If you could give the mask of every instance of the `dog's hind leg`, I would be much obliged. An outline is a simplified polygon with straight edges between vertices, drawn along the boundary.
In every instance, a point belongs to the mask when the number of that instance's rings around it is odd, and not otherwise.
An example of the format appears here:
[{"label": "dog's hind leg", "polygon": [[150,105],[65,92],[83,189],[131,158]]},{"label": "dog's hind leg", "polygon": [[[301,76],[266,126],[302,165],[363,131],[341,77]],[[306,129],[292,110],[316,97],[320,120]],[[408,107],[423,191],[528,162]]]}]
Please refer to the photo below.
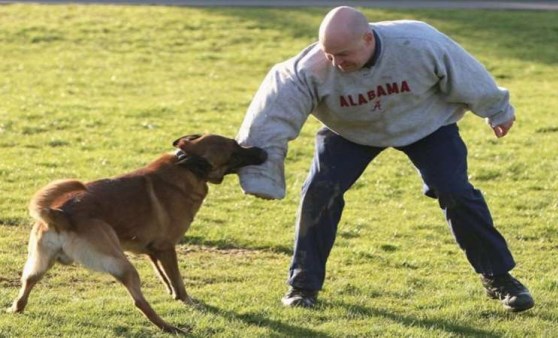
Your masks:
[{"label": "dog's hind leg", "polygon": [[137,271],[124,254],[117,236],[113,229],[103,221],[97,220],[87,220],[80,223],[80,233],[76,240],[72,243],[72,247],[63,248],[67,254],[90,269],[109,273],[121,283],[125,286],[130,295],[133,299],[135,305],[149,320],[163,331],[171,333],[187,333],[187,331],[173,326],[163,320],[152,308],[143,295],[140,285],[140,278]]},{"label": "dog's hind leg", "polygon": [[61,249],[59,234],[53,231],[48,231],[45,225],[38,221],[32,229],[28,246],[28,257],[24,267],[21,279],[22,286],[17,297],[14,301],[12,305],[7,311],[10,312],[23,312],[28,300],[29,295],[32,289],[41,279],[44,275],[54,264],[57,252]]},{"label": "dog's hind leg", "polygon": [[189,297],[185,289],[184,283],[178,267],[177,255],[173,246],[170,249],[157,251],[152,254],[156,259],[159,266],[170,285],[174,299],[180,300],[187,304],[194,304],[193,300]]}]

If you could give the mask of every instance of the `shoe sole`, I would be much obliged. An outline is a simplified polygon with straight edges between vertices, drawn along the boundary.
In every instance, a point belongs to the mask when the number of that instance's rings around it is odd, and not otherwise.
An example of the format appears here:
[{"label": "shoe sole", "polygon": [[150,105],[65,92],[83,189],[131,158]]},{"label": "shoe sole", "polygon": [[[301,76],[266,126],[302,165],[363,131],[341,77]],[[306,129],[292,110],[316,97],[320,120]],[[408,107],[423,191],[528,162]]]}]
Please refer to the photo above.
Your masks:
[{"label": "shoe sole", "polygon": [[282,299],[282,304],[287,307],[296,307],[309,308],[313,308],[315,305],[315,303],[310,303],[305,301],[301,298],[297,299],[291,300]]},{"label": "shoe sole", "polygon": [[530,302],[520,307],[513,307],[504,304],[504,308],[508,311],[516,313],[525,311],[530,309],[534,307],[535,303],[534,302]]}]

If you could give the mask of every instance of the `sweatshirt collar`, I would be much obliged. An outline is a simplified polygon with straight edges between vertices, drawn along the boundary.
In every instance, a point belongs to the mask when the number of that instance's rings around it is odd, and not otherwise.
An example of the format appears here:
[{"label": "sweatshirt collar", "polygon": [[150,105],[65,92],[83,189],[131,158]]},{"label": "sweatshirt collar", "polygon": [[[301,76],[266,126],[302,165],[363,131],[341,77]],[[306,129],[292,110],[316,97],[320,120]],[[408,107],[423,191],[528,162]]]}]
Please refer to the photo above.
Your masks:
[{"label": "sweatshirt collar", "polygon": [[376,63],[381,51],[381,42],[378,35],[374,29],[373,32],[375,41],[375,45],[374,52],[370,59],[365,63],[363,67],[365,68],[369,68],[373,67]]}]

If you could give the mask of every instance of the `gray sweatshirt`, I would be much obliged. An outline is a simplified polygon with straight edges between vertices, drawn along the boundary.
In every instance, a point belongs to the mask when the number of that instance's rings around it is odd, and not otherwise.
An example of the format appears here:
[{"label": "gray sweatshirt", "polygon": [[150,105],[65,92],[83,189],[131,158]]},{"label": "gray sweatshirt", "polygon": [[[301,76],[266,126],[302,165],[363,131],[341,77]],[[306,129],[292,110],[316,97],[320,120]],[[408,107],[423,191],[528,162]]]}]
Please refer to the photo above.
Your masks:
[{"label": "gray sweatshirt", "polygon": [[509,94],[506,89],[498,87],[490,74],[477,60],[450,38],[426,23],[415,21],[402,20],[373,23],[371,27],[380,41],[381,49],[374,66],[349,73],[343,73],[332,65],[316,43],[309,46],[296,56],[274,66],[266,76],[250,105],[237,137],[240,144],[263,147],[268,153],[268,159],[262,166],[250,166],[239,170],[241,188],[247,193],[278,199],[285,197],[284,161],[287,153],[287,142],[297,137],[308,116],[312,114],[328,128],[346,139],[358,144],[381,147],[405,146],[421,139],[443,126],[457,122],[468,110],[486,119],[492,127],[514,118],[514,110],[509,101]]}]

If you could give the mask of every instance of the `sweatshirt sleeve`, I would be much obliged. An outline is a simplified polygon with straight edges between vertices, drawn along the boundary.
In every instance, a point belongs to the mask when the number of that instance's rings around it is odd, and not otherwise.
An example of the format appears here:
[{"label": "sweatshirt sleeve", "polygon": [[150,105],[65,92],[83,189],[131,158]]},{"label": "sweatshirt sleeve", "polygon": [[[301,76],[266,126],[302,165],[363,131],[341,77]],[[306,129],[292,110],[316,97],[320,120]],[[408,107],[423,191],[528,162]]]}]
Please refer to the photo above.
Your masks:
[{"label": "sweatshirt sleeve", "polygon": [[437,66],[437,74],[440,79],[439,88],[447,97],[448,102],[465,104],[467,108],[477,115],[486,118],[489,124],[493,127],[510,120],[514,117],[514,109],[509,100],[509,93],[507,89],[497,86],[494,79],[484,66],[465,50],[455,42],[445,35],[444,41],[439,47]]},{"label": "sweatshirt sleeve", "polygon": [[315,105],[308,86],[302,76],[296,72],[296,64],[291,61],[287,61],[272,68],[263,81],[251,102],[236,138],[241,145],[261,147],[267,151],[268,155],[267,161],[261,165],[245,167],[239,170],[240,185],[245,193],[271,199],[282,199],[285,195],[284,161],[287,153],[287,143],[298,136],[303,125]]}]

